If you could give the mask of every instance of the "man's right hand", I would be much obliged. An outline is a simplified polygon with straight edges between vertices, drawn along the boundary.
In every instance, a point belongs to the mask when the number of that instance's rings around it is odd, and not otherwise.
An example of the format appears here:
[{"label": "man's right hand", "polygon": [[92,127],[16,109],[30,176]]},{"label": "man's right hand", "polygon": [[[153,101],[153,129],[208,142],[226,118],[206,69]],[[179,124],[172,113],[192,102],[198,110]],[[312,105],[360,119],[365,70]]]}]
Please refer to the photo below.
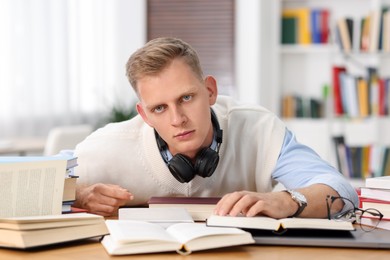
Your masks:
[{"label": "man's right hand", "polygon": [[125,189],[117,185],[97,183],[90,186],[81,186],[77,187],[76,196],[76,200],[74,206],[86,209],[91,213],[98,214],[103,216],[107,216],[116,215],[119,207],[125,205],[129,201],[133,199],[133,195]]}]

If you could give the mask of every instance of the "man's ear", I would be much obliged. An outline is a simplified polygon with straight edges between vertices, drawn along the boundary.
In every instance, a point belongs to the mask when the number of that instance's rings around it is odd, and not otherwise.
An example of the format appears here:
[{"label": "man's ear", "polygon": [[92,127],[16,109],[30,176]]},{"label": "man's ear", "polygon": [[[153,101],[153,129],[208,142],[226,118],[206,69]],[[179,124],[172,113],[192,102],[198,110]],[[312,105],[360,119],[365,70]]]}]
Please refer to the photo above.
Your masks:
[{"label": "man's ear", "polygon": [[209,103],[210,105],[214,105],[216,101],[218,93],[217,83],[215,78],[211,76],[207,76],[205,79],[205,85],[208,91],[209,95]]},{"label": "man's ear", "polygon": [[140,114],[144,121],[146,123],[150,126],[153,127],[148,119],[148,118],[143,108],[141,103],[139,101],[136,105],[136,108],[139,114]]}]

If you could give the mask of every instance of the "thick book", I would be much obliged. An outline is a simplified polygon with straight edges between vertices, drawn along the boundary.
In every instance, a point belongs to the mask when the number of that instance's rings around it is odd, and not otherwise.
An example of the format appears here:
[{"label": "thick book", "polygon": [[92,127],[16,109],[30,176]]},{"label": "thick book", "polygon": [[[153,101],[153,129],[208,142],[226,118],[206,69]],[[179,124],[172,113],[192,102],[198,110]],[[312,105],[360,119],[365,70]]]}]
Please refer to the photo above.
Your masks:
[{"label": "thick book", "polygon": [[172,225],[166,229],[156,224],[143,221],[121,220],[105,220],[110,233],[110,236],[105,236],[101,243],[110,255],[124,255],[175,251],[178,253],[186,255],[194,251],[198,251],[203,250],[241,245],[255,243],[250,233],[236,228],[218,228],[208,227],[203,223],[180,223]]},{"label": "thick book", "polygon": [[324,219],[314,218],[290,218],[276,219],[268,217],[262,216],[250,217],[238,216],[234,217],[230,216],[225,216],[213,215],[208,218],[206,222],[207,226],[214,227],[236,227],[238,228],[249,229],[268,230],[282,233],[283,232],[289,229],[307,229],[326,230],[349,231],[355,230],[355,229],[351,222],[345,221],[340,221]]},{"label": "thick book", "polygon": [[0,246],[3,247],[24,249],[37,247],[83,239],[102,236],[108,234],[108,230],[105,224],[104,217],[87,213],[74,213],[76,214],[41,216],[20,217],[10,218],[0,218]]},{"label": "thick book", "polygon": [[0,173],[2,177],[2,183],[0,203],[0,218],[26,216],[52,215],[61,214],[63,194],[67,160],[43,160],[20,162],[0,158]]},{"label": "thick book", "polygon": [[151,197],[148,202],[150,208],[174,207],[185,208],[190,214],[195,221],[205,221],[209,216],[213,214],[216,205],[221,198],[219,197]]}]

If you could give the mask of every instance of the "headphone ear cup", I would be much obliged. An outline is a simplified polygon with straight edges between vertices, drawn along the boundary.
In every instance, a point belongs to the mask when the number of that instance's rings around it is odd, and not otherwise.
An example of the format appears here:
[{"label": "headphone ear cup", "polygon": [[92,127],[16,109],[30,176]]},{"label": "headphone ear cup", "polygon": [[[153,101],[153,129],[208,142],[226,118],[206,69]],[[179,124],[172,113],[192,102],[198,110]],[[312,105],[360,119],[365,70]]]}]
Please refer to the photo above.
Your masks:
[{"label": "headphone ear cup", "polygon": [[168,167],[173,176],[180,182],[183,183],[191,181],[194,178],[195,174],[194,168],[189,158],[181,154],[176,154],[176,155],[172,157],[168,164]]},{"label": "headphone ear cup", "polygon": [[214,172],[218,164],[219,160],[219,156],[217,152],[210,148],[205,148],[198,152],[196,159],[197,158],[194,166],[194,170],[196,174],[202,177],[210,177]]}]

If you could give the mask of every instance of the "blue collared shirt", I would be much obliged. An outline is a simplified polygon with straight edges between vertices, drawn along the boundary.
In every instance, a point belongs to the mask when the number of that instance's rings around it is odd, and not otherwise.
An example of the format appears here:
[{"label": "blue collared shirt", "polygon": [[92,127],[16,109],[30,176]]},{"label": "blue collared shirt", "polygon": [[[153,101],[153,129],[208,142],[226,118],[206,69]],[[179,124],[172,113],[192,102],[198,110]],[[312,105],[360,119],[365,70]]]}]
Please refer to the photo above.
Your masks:
[{"label": "blue collared shirt", "polygon": [[[295,189],[295,188],[308,186],[312,184],[319,183],[325,184],[333,188],[338,192],[340,196],[347,198],[354,202],[356,207],[358,204],[358,197],[356,192],[345,177],[336,169],[327,162],[320,158],[320,156],[313,150],[307,146],[297,142],[294,134],[287,129],[282,148],[275,168],[272,174],[272,178],[281,183],[288,189]],[[326,203],[325,197],[323,202]]]}]

